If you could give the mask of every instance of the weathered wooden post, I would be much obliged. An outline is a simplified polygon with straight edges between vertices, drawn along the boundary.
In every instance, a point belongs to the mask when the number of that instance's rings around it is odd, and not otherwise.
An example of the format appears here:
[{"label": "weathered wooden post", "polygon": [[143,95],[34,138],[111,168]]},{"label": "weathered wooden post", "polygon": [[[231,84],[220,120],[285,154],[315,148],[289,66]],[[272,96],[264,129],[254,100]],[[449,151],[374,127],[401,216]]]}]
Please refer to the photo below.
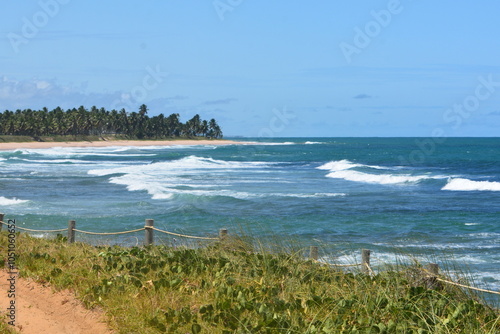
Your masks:
[{"label": "weathered wooden post", "polygon": [[313,260],[318,260],[318,247],[316,246],[310,246],[310,251],[309,258]]},{"label": "weathered wooden post", "polygon": [[437,278],[439,274],[439,265],[435,263],[428,263],[427,268],[428,272],[432,275],[425,279],[426,284],[428,289],[435,289],[439,287],[440,285],[438,281],[437,282]]},{"label": "weathered wooden post", "polygon": [[68,243],[74,243],[75,241],[75,233],[76,221],[74,220],[69,220],[68,224],[68,228],[67,235]]},{"label": "weathered wooden post", "polygon": [[0,231],[1,233],[3,227],[4,215],[5,217],[4,213],[0,213],[0,223],[1,221],[0,226]]},{"label": "weathered wooden post", "polygon": [[438,276],[439,272],[439,265],[434,263],[429,263],[428,265],[428,269],[433,275]]},{"label": "weathered wooden post", "polygon": [[154,220],[152,219],[146,219],[145,224],[145,245],[148,246],[153,244],[154,240],[153,236],[154,230],[153,231],[154,224]]},{"label": "weathered wooden post", "polygon": [[362,272],[366,274],[370,274],[371,270],[370,265],[370,257],[371,251],[367,249],[362,249]]},{"label": "weathered wooden post", "polygon": [[228,234],[228,230],[224,228],[220,228],[222,229],[219,229],[219,238],[221,241],[225,239],[226,238]]}]

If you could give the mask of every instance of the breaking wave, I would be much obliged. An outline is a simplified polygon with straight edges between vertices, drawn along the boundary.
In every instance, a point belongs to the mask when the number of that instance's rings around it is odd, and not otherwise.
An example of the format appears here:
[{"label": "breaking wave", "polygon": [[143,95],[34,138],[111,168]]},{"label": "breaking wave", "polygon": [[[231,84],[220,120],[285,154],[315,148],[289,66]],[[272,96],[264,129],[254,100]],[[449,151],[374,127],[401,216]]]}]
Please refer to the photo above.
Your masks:
[{"label": "breaking wave", "polygon": [[500,182],[484,181],[475,181],[467,179],[461,178],[452,178],[448,180],[448,183],[441,190],[456,191],[500,191]]},{"label": "breaking wave", "polygon": [[266,168],[274,163],[253,162],[227,161],[190,156],[178,160],[140,165],[114,168],[89,170],[88,174],[98,176],[108,176],[119,174],[124,175],[111,177],[108,182],[126,186],[128,191],[146,191],[154,199],[170,199],[177,194],[186,194],[200,196],[227,196],[242,199],[250,198],[255,195],[245,192],[222,189],[227,183],[232,172],[248,169]]},{"label": "breaking wave", "polygon": [[1,196],[0,197],[0,206],[15,205],[16,205],[28,202],[28,200],[23,200],[15,198],[11,199]]},{"label": "breaking wave", "polygon": [[[393,184],[416,183],[422,180],[437,178],[423,175],[395,174],[380,173],[381,170],[395,170],[396,168],[387,167],[372,165],[367,165],[355,163],[348,160],[340,160],[338,161],[332,161],[318,167],[317,169],[326,170],[330,171],[326,176],[330,178],[343,179],[348,181],[387,185],[388,184]],[[353,169],[358,169],[378,171],[378,173],[370,173],[363,171],[355,170]]]}]

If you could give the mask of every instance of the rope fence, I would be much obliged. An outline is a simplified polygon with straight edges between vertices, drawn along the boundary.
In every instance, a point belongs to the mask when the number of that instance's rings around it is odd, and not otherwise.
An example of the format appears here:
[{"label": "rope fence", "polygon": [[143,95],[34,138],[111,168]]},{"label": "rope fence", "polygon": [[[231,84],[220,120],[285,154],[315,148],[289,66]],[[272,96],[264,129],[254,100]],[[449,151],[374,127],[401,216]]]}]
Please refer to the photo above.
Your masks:
[{"label": "rope fence", "polygon": [[[315,262],[321,264],[329,266],[338,267],[354,267],[361,266],[364,273],[374,276],[376,274],[373,270],[370,265],[370,259],[371,251],[366,249],[362,249],[362,262],[354,264],[339,264],[329,263],[322,261],[318,260],[318,246],[311,246],[310,251],[309,258]],[[488,290],[465,285],[447,280],[438,277],[439,273],[439,265],[431,262],[428,266],[429,270],[421,268],[422,272],[426,274],[426,278],[430,280],[435,280],[443,283],[452,285],[466,289],[486,293],[500,295],[499,291]],[[429,285],[430,288],[434,285]]]},{"label": "rope fence", "polygon": [[[74,229],[75,232],[78,232],[83,234],[94,235],[101,235],[105,236],[110,235],[120,235],[132,233],[139,232],[145,229],[146,228],[139,228],[139,229],[127,231],[117,232],[93,232],[85,231],[77,229]],[[65,229],[62,231],[66,231],[69,229]]]},{"label": "rope fence", "polygon": [[[154,219],[146,219],[145,226],[134,230],[115,232],[93,232],[76,229],[76,221],[71,219],[68,223],[68,228],[51,230],[41,230],[24,228],[15,225],[15,229],[31,232],[48,233],[62,232],[67,231],[68,235],[68,243],[75,243],[75,232],[91,235],[100,235],[104,236],[117,235],[121,235],[139,232],[144,230],[145,234],[144,245],[148,246],[154,244],[154,231],[161,233],[190,239],[205,240],[224,240],[228,233],[227,229],[220,229],[219,234],[217,238],[211,237],[206,237],[194,236],[176,233],[163,230],[154,227]],[[318,246],[310,246],[309,258],[315,262],[321,264],[336,267],[356,267],[360,266],[363,273],[374,276],[375,274],[370,265],[370,260],[371,250],[363,249],[361,255],[362,259],[361,263],[351,264],[334,264],[321,261],[318,260]],[[469,286],[443,279],[439,277],[439,268],[437,264],[431,263],[429,266],[429,270],[421,269],[423,273],[427,274],[426,278],[466,289],[486,293],[500,295],[500,291],[495,291]],[[4,225],[9,226],[10,224],[4,222],[4,214],[0,213],[0,233]]]},{"label": "rope fence", "polygon": [[[227,236],[227,229],[219,229],[219,238],[194,236],[171,232],[159,229],[154,226],[154,220],[150,219],[146,219],[146,223],[145,226],[137,229],[127,231],[113,232],[95,232],[76,229],[76,221],[71,219],[68,223],[68,228],[60,229],[47,230],[31,229],[22,227],[15,225],[16,230],[39,233],[46,233],[67,232],[68,236],[68,243],[75,243],[75,232],[90,235],[104,236],[121,235],[140,232],[144,230],[146,232],[144,245],[153,245],[153,230],[161,233],[189,239],[206,240],[221,240]],[[4,217],[4,214],[0,214],[0,231],[2,231],[3,225],[9,225],[3,221]]]},{"label": "rope fence", "polygon": [[426,268],[421,268],[422,271],[427,274],[427,278],[430,279],[434,279],[437,281],[447,284],[452,285],[470,290],[487,293],[493,294],[500,295],[500,291],[496,291],[479,288],[474,287],[458,283],[443,279],[439,277],[438,276],[439,272],[439,268],[437,264],[429,264],[429,269],[431,270],[424,269]]},{"label": "rope fence", "polygon": [[16,225],[16,229],[19,229],[24,231],[33,232],[41,232],[48,233],[63,232],[68,230],[66,229],[48,230],[37,230],[25,228],[17,226]]},{"label": "rope fence", "polygon": [[219,240],[220,238],[199,237],[180,234],[172,232],[166,231],[156,228],[151,228],[155,231],[162,233],[180,237],[190,238],[193,239],[212,240]]}]

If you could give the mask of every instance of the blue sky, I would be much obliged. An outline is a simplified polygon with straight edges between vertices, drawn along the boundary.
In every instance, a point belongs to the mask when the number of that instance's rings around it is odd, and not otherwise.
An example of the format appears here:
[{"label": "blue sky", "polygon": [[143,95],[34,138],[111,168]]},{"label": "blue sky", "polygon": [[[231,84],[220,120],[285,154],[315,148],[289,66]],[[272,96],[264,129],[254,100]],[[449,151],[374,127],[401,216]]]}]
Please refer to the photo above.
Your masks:
[{"label": "blue sky", "polygon": [[428,0],[344,1],[319,0],[314,2],[296,1],[230,0],[179,1],[167,0],[133,1],[58,0],[20,1],[0,0],[0,110],[93,106],[136,111],[141,103],[149,105],[149,115],[179,113],[184,121],[199,113],[203,119],[217,118],[226,136],[274,137],[303,136],[498,136],[500,125],[500,50],[498,17],[500,1],[432,1]]}]

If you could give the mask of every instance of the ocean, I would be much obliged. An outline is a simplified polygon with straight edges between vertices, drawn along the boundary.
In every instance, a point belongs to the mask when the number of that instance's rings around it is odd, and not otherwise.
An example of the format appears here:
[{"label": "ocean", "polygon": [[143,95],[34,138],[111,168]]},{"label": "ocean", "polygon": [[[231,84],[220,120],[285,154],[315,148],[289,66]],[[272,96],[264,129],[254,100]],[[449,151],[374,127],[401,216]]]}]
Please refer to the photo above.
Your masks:
[{"label": "ocean", "polygon": [[[216,235],[219,228],[261,239],[281,239],[285,242],[319,246],[323,260],[338,263],[353,263],[359,261],[361,248],[371,249],[373,266],[400,262],[402,257],[426,262],[433,261],[457,271],[464,271],[475,285],[500,291],[500,138],[339,138],[239,138],[235,140],[257,142],[250,145],[200,146],[22,149],[0,152],[0,210],[21,227],[33,229],[58,229],[67,227],[68,220],[76,220],[78,229],[96,232],[109,232],[130,230],[142,227],[145,219],[155,219],[155,227],[173,232],[197,236]],[[143,232],[132,235],[108,237],[103,242],[133,245],[142,243]],[[178,239],[157,234],[155,238],[171,238],[164,243],[182,242]],[[41,237],[50,233],[33,233]]]}]

